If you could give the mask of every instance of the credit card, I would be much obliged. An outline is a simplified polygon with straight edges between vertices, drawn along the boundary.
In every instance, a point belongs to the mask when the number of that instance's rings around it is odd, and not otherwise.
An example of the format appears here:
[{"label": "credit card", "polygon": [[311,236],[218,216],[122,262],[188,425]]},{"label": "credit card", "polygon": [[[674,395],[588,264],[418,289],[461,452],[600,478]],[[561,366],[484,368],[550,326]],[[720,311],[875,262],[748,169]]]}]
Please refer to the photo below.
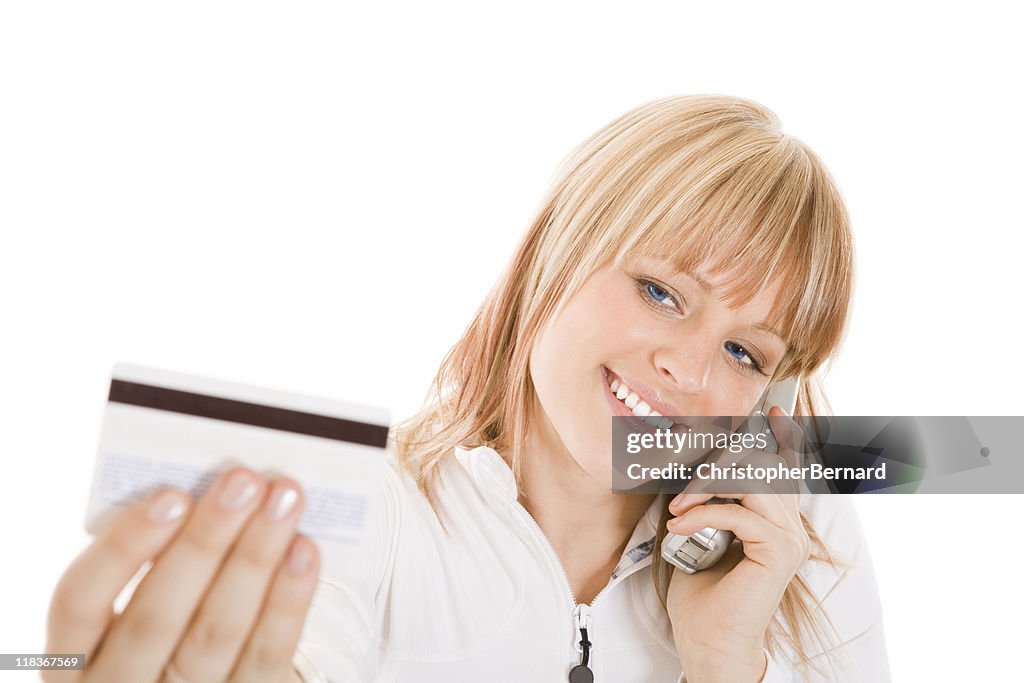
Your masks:
[{"label": "credit card", "polygon": [[357,556],[366,539],[366,526],[383,471],[389,418],[383,409],[127,363],[119,363],[113,367],[84,527],[95,536],[116,512],[158,487],[173,486],[198,498],[223,471],[240,464],[267,476],[286,475],[301,484],[307,502],[297,530],[318,543],[322,565]]}]

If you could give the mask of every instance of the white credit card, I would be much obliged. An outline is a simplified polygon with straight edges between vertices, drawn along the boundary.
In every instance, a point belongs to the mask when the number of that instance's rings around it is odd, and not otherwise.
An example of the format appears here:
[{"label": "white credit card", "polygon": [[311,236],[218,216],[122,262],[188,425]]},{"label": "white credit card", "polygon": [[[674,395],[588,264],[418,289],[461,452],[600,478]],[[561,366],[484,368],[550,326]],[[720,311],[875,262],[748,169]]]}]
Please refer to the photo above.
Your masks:
[{"label": "white credit card", "polygon": [[218,475],[233,466],[243,465],[267,476],[290,476],[302,486],[307,502],[297,530],[317,542],[324,562],[345,562],[344,558],[357,556],[365,538],[367,522],[383,470],[388,428],[387,411],[358,405],[119,362],[113,369],[85,522],[87,532],[96,535],[115,513],[159,486],[173,486],[199,497]]}]

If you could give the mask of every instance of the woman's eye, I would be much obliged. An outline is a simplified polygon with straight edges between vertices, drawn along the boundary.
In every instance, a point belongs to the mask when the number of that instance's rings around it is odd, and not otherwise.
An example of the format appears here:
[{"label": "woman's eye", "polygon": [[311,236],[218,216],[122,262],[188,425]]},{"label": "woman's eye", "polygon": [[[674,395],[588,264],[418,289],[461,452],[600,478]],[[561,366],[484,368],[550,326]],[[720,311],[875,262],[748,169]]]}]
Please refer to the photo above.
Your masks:
[{"label": "woman's eye", "polygon": [[659,302],[662,302],[667,299],[671,298],[668,292],[654,284],[649,282],[646,286],[648,294],[655,300]]},{"label": "woman's eye", "polygon": [[[731,341],[727,341],[724,345],[727,351],[735,357],[739,361],[741,365],[750,370],[763,373],[761,364],[742,346]],[[749,362],[741,361],[744,356],[749,360]]]},{"label": "woman's eye", "polygon": [[663,308],[681,309],[679,300],[666,288],[648,280],[642,279],[638,279],[637,283],[645,299],[650,303],[658,308],[665,309]]}]

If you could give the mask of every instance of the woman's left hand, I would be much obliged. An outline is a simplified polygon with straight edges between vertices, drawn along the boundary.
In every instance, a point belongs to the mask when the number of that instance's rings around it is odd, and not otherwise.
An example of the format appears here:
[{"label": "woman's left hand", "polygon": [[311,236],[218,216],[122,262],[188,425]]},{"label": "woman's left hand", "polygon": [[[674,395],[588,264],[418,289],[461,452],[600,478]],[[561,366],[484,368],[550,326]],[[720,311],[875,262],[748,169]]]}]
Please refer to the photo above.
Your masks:
[{"label": "woman's left hand", "polygon": [[[679,570],[673,571],[668,593],[667,605],[677,648],[688,683],[709,683],[721,681],[759,683],[768,665],[763,651],[766,631],[789,583],[809,555],[810,541],[801,520],[798,493],[747,493],[727,494],[738,503],[701,505],[713,497],[726,497],[726,494],[683,492],[671,502],[669,509],[676,517],[668,521],[668,531],[678,534],[690,534],[707,527],[731,530],[742,543],[734,543],[724,557],[714,566],[691,575]],[[768,414],[772,431],[779,444],[779,455],[763,453],[764,457],[793,466],[800,460],[791,445],[797,442],[799,427],[776,405]]]}]

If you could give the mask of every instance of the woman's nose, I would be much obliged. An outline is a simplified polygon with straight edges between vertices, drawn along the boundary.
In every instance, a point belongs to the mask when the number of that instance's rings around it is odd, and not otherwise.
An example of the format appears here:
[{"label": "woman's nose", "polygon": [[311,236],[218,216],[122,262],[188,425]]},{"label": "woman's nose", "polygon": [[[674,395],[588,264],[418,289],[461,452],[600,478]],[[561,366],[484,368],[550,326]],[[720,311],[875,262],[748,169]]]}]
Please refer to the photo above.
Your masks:
[{"label": "woman's nose", "polygon": [[692,343],[673,347],[665,347],[655,354],[654,360],[659,376],[676,391],[687,393],[699,393],[707,387],[714,359],[713,349],[707,344]]}]

